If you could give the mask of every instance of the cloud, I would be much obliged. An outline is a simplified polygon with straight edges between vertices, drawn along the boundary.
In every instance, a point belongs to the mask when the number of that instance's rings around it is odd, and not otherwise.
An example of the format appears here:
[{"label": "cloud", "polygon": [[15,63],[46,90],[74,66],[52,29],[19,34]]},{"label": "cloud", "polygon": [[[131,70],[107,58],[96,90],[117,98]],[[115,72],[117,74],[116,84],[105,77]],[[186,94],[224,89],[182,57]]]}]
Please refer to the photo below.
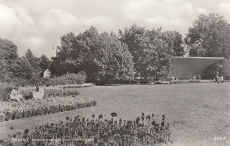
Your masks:
[{"label": "cloud", "polygon": [[33,38],[25,38],[21,40],[25,43],[27,43],[28,48],[36,48],[37,51],[46,41],[44,38],[35,37]]},{"label": "cloud", "polygon": [[64,11],[60,9],[52,9],[48,12],[54,13],[56,16],[57,17],[60,19],[62,23],[66,25],[71,23],[75,23],[76,22],[76,18],[72,15],[71,14]]},{"label": "cloud", "polygon": [[52,29],[55,27],[53,26],[67,25],[73,23],[77,22],[76,21],[76,18],[72,15],[70,13],[63,11],[65,10],[57,9],[52,9],[42,15],[41,25],[45,28],[48,29]]},{"label": "cloud", "polygon": [[206,8],[200,7],[196,7],[195,10],[197,14],[203,14],[208,15],[209,13],[209,12]]},{"label": "cloud", "polygon": [[223,3],[219,3],[217,6],[217,12],[222,15],[226,17],[225,18],[228,22],[229,24],[230,22],[230,2],[221,2]]},{"label": "cloud", "polygon": [[147,21],[147,23],[154,24],[158,26],[162,26],[162,24],[167,23],[167,19],[164,17],[160,16],[156,16],[156,17],[149,18],[145,21]]},{"label": "cloud", "polygon": [[54,0],[41,0],[37,1],[25,0],[16,1],[6,0],[1,0],[0,9],[0,26],[1,30],[0,37],[6,39],[13,41],[18,47],[18,51],[19,55],[23,55],[27,49],[31,49],[34,54],[39,57],[42,53],[49,57],[54,56],[55,52],[52,48],[60,44],[60,37],[67,33],[72,32],[77,34],[84,31],[92,26],[96,27],[100,32],[109,31],[117,32],[118,29],[124,30],[123,29],[135,23],[139,26],[143,26],[149,29],[162,27],[163,30],[176,30],[183,34],[187,32],[188,28],[192,26],[192,22],[196,20],[199,14],[219,13],[222,17],[223,15],[227,21],[230,22],[230,5],[229,0],[211,0],[207,2],[207,0],[115,0],[101,0],[93,1],[71,0],[64,1],[62,0],[58,1]]},{"label": "cloud", "polygon": [[25,27],[23,23],[18,19],[16,14],[14,10],[6,6],[2,5],[0,5],[0,19],[1,35],[2,35],[6,37],[8,37],[12,32],[13,30],[15,34],[16,33],[17,33],[19,29],[17,28],[21,28]]},{"label": "cloud", "polygon": [[192,4],[187,0],[165,0],[161,1],[157,0],[138,0],[134,1],[126,1],[126,3],[122,8],[125,18],[138,24],[143,24],[146,26],[154,28],[155,27],[163,27],[163,30],[180,30],[181,33],[185,33],[189,23],[191,23],[196,17]]},{"label": "cloud", "polygon": [[34,25],[35,27],[35,22],[34,21],[32,17],[31,19],[31,17],[26,9],[18,8],[13,8],[13,9],[15,12],[17,16],[17,17],[24,25],[33,27]]}]

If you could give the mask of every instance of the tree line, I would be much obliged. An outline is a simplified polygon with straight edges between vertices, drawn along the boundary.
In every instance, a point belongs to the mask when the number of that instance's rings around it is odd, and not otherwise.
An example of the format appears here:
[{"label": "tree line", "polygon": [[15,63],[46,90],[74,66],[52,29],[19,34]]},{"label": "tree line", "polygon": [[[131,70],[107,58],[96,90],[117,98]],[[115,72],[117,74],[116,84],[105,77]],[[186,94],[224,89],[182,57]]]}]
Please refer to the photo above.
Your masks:
[{"label": "tree line", "polygon": [[170,74],[173,70],[172,61],[173,63],[173,56],[184,56],[217,57],[224,57],[227,62],[230,57],[230,25],[225,21],[224,17],[213,13],[207,16],[202,14],[198,16],[198,19],[194,21],[192,25],[188,30],[184,37],[177,31],[164,31],[160,28],[154,28],[150,30],[136,25],[135,24],[122,30],[118,30],[117,34],[113,32],[107,32],[99,33],[95,27],[92,27],[85,31],[76,35],[72,32],[65,34],[61,37],[61,45],[56,47],[57,51],[56,56],[49,60],[44,54],[39,58],[35,57],[29,49],[24,56],[18,58],[17,51],[17,46],[11,42],[7,40],[0,39],[0,65],[1,79],[9,77],[28,79],[36,78],[37,74],[46,69],[50,69],[53,75],[60,76],[69,73],[77,73],[83,71],[87,74],[87,81],[99,84],[106,84],[126,82],[132,81],[138,77],[144,80],[157,80]]}]

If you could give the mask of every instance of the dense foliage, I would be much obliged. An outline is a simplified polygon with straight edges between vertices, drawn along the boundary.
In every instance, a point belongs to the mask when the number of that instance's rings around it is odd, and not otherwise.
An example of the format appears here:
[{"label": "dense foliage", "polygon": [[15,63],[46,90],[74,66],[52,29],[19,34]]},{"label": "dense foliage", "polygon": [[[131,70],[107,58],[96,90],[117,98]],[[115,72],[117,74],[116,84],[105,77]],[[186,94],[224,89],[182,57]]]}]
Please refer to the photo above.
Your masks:
[{"label": "dense foliage", "polygon": [[9,97],[9,96],[12,90],[13,89],[15,89],[13,87],[8,84],[2,83],[0,83],[0,101],[5,101],[10,98]]},{"label": "dense foliage", "polygon": [[83,72],[76,73],[78,74],[71,73],[67,73],[62,76],[48,79],[51,84],[54,85],[59,85],[74,84],[80,84],[78,85],[85,83],[87,78],[86,77],[86,73],[82,71]]},{"label": "dense foliage", "polygon": [[123,82],[129,80],[133,80],[134,75],[144,77],[147,79],[153,78],[158,79],[166,76],[172,71],[172,55],[179,56],[184,54],[182,46],[182,36],[177,32],[163,32],[159,29],[150,31],[134,25],[129,29],[125,29],[125,32],[120,31],[118,37],[113,33],[103,33],[99,34],[96,29],[92,27],[84,32],[77,35],[70,33],[61,37],[61,45],[58,49],[57,56],[53,58],[53,63],[51,66],[51,71],[56,74],[59,75],[69,71],[75,73],[81,70],[85,71],[87,75],[87,81],[99,84],[107,84]]},{"label": "dense foliage", "polygon": [[180,32],[174,31],[167,31],[163,33],[166,35],[167,35],[171,42],[171,44],[173,48],[174,53],[173,56],[181,56],[185,55],[185,49],[184,51],[183,41],[182,34],[178,33]]},{"label": "dense foliage", "polygon": [[[118,34],[105,32],[99,33],[96,28],[92,27],[85,31],[76,35],[71,32],[66,34],[61,37],[61,44],[57,48],[56,56],[49,60],[44,54],[39,58],[34,56],[29,48],[22,57],[18,57],[17,52],[17,46],[8,40],[0,39],[0,80],[4,82],[9,82],[19,84],[39,83],[47,85],[52,85],[54,81],[58,84],[76,84],[87,82],[91,82],[97,84],[134,83],[137,78],[146,81],[158,80],[169,75],[173,69],[172,63],[173,61],[172,56],[191,56],[214,57],[224,57],[227,62],[230,58],[230,26],[223,17],[213,13],[208,16],[201,14],[189,29],[185,36],[184,41],[179,31],[163,31],[159,28],[148,29],[134,25],[123,30],[119,30]],[[40,79],[43,70],[50,69],[53,76],[58,77],[50,80]],[[71,83],[66,75],[68,72],[70,77],[78,73],[79,78]],[[224,76],[228,76],[230,72],[227,68],[228,64],[225,64],[223,68]]]},{"label": "dense foliage", "polygon": [[6,40],[0,38],[0,81],[6,79],[4,78],[8,78],[11,66],[17,58],[18,57],[17,52],[17,47],[13,42]]},{"label": "dense foliage", "polygon": [[12,72],[12,76],[17,78],[28,79],[26,80],[32,79],[34,71],[33,73],[33,69],[30,63],[27,59],[28,58],[23,57],[19,57],[12,66],[11,71]]},{"label": "dense foliage", "polygon": [[57,57],[53,58],[54,63],[51,67],[51,71],[55,74],[59,75],[63,74],[68,71],[69,72],[76,73],[80,71],[85,71],[87,75],[87,81],[100,84],[109,84],[114,82],[118,80],[125,80],[130,77],[133,77],[133,63],[132,56],[128,50],[127,46],[118,40],[116,34],[112,33],[108,34],[107,32],[99,34],[94,27],[92,27],[84,32],[77,35],[70,33],[61,37],[61,45],[58,49]]},{"label": "dense foliage", "polygon": [[223,16],[219,16],[218,14],[213,14],[213,13],[208,16],[202,14],[198,16],[198,19],[194,22],[192,27],[190,28],[189,29],[185,39],[186,43],[191,46],[191,49],[189,53],[190,56],[214,57],[224,57],[229,60],[230,54],[230,26],[225,20]]},{"label": "dense foliage", "polygon": [[[165,115],[162,115],[162,122],[157,122],[154,114],[146,116],[142,113],[141,117],[138,117],[134,120],[114,120],[117,115],[115,112],[111,113],[112,119],[104,119],[102,114],[97,117],[96,119],[95,115],[92,115],[92,119],[86,119],[83,117],[76,116],[74,119],[70,117],[66,117],[66,121],[62,121],[55,123],[48,123],[35,128],[35,132],[31,132],[26,128],[24,132],[12,133],[9,137],[10,140],[0,143],[2,146],[9,145],[29,145],[33,146],[40,145],[59,145],[94,146],[135,146],[146,145],[157,146],[171,143],[170,137],[171,135],[169,124],[165,123]],[[13,127],[10,128],[13,129]]]},{"label": "dense foliage", "polygon": [[133,60],[135,64],[134,67],[137,73],[136,76],[143,77],[146,79],[150,77],[157,79],[167,76],[170,72],[172,68],[172,55],[175,54],[174,49],[173,39],[170,34],[169,32],[163,33],[162,33],[161,29],[146,30],[144,27],[138,27],[134,25],[129,28],[125,28],[124,32],[120,31],[119,32],[119,36],[121,41],[128,45],[129,50],[133,56]]}]

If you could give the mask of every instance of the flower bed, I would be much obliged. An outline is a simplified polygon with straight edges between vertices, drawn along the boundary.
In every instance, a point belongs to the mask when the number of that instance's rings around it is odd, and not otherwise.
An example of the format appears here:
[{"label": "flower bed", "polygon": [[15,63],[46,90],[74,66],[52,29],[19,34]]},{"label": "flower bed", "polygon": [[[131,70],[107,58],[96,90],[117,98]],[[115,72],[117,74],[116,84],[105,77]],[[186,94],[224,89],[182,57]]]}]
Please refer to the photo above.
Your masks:
[{"label": "flower bed", "polygon": [[30,99],[16,102],[12,101],[10,102],[0,102],[0,115],[2,115],[0,121],[5,121],[23,118],[26,118],[34,116],[50,114],[60,112],[78,109],[78,108],[82,108],[92,106],[94,106],[96,102],[93,98],[79,97],[50,97],[44,99],[38,100],[34,100]]},{"label": "flower bed", "polygon": [[81,85],[75,84],[70,84],[62,85],[58,85],[59,87],[64,88],[78,88],[91,87],[95,85],[91,83],[85,83],[83,84],[79,84]]},{"label": "flower bed", "polygon": [[210,80],[173,80],[168,83],[170,84],[174,84],[187,83],[209,83],[213,81]]},{"label": "flower bed", "polygon": [[[43,86],[45,87],[40,87],[44,89],[45,95],[43,96],[47,97],[54,96],[54,97],[58,96],[61,97],[65,96],[78,95],[79,93],[76,89],[72,88],[63,88],[56,86],[47,86],[49,87]],[[23,95],[22,96],[26,99],[31,98],[32,95],[31,92],[35,92],[36,91],[36,87],[32,87],[28,86],[29,87],[20,87],[19,89],[19,93]]]},{"label": "flower bed", "polygon": [[116,113],[111,113],[112,119],[103,119],[103,115],[99,115],[96,119],[93,114],[91,119],[79,118],[81,117],[77,116],[73,119],[69,117],[66,117],[66,121],[61,121],[58,123],[48,123],[35,128],[34,132],[30,133],[29,129],[25,129],[24,132],[19,132],[9,136],[9,141],[5,141],[0,144],[4,146],[5,145],[34,145],[32,146],[41,145],[77,145],[98,146],[107,145],[105,146],[132,145],[159,145],[172,143],[170,139],[171,134],[169,124],[165,123],[165,117],[163,114],[161,122],[156,122],[153,114],[145,117],[143,113],[141,117],[136,118],[136,120],[123,120],[121,119],[116,121],[112,118],[116,116]]}]

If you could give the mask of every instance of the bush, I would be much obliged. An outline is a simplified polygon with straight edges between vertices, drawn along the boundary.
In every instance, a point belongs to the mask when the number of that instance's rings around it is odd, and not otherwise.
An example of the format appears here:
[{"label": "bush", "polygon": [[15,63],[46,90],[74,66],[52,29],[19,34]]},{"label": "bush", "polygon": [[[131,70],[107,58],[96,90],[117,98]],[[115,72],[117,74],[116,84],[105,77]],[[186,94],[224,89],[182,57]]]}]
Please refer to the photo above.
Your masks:
[{"label": "bush", "polygon": [[35,77],[30,79],[15,78],[8,78],[3,81],[13,85],[22,87],[31,86],[37,85],[37,84],[41,86],[53,86],[58,85],[75,84],[84,84],[86,80],[86,76],[85,72],[80,72],[76,74],[72,73],[68,73],[60,77],[50,78]]},{"label": "bush", "polygon": [[15,86],[25,87],[26,86],[30,86],[34,84],[32,80],[25,79],[19,78],[9,78],[4,81]]},{"label": "bush", "polygon": [[14,87],[8,84],[2,83],[0,83],[0,101],[5,101],[9,99],[10,98],[10,94],[11,92],[14,88]]},{"label": "bush", "polygon": [[86,75],[85,72],[79,72],[78,74],[70,73],[68,73],[60,77],[52,78],[50,78],[50,80],[51,84],[55,85],[59,85],[72,84],[81,84],[85,83],[86,79]]},{"label": "bush", "polygon": [[95,85],[91,83],[85,83],[80,85],[76,84],[70,84],[62,85],[58,85],[58,87],[65,88],[80,88],[91,87]]},{"label": "bush", "polygon": [[[50,87],[43,86],[45,87],[40,87],[43,88],[45,93],[44,93],[45,95],[43,96],[48,97],[52,96],[55,97],[57,96],[60,97],[75,95],[78,95],[79,93],[76,88],[66,88],[64,89],[57,86],[48,86]],[[23,98],[26,99],[32,98],[32,94],[31,93],[36,91],[36,87],[33,87],[29,86],[27,87],[20,87],[19,89],[19,93],[22,94]]]},{"label": "bush", "polygon": [[79,93],[76,89],[72,88],[64,88],[63,96],[67,96],[78,95]]}]

